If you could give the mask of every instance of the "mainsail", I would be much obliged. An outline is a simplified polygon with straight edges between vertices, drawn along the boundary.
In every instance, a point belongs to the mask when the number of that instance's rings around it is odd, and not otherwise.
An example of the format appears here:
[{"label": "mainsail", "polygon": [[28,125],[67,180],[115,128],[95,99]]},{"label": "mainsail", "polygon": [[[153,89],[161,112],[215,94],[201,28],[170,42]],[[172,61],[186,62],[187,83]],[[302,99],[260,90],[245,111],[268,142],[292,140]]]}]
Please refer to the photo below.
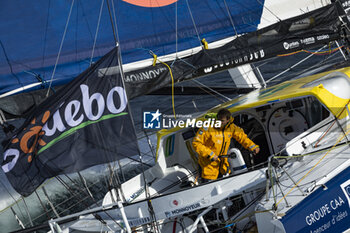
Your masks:
[{"label": "mainsail", "polygon": [[[77,0],[69,2],[41,0],[29,3],[15,0],[4,2],[0,10],[1,28],[3,32],[0,38],[0,108],[10,117],[19,117],[30,108],[45,99],[46,93],[32,91],[62,86],[77,76],[99,57],[105,54],[115,46],[113,29],[116,33],[121,49],[123,64],[132,63],[152,59],[151,51],[159,57],[170,54],[178,54],[182,51],[188,50],[188,54],[194,53],[193,48],[201,49],[201,40],[205,39],[208,43],[244,33],[255,31],[260,22],[265,1],[248,0],[243,3],[239,1],[184,0],[172,1],[129,1],[117,0],[85,1]],[[158,75],[166,70],[162,69],[155,69],[153,73]],[[114,18],[117,23],[115,28],[111,25],[110,18]],[[18,94],[26,91],[21,96],[4,97]],[[152,71],[147,70],[149,77],[153,77]],[[133,80],[133,74],[129,75],[129,80]],[[152,83],[141,88],[148,88]],[[135,84],[130,84],[134,89]],[[143,79],[139,83],[147,81]]]},{"label": "mainsail", "polygon": [[[256,31],[264,11],[264,1],[250,0],[243,3],[236,1],[190,1],[150,1],[149,5],[141,1],[117,1],[109,6],[114,9],[117,26],[116,30],[121,48],[123,63],[127,63],[125,81],[127,94],[129,99],[157,90],[174,82],[179,82],[249,63],[303,49],[313,48],[341,38],[342,22],[338,19],[347,20],[338,2],[291,19],[283,20],[266,28]],[[3,53],[0,65],[1,80],[0,91],[1,97],[29,90],[51,87],[66,83],[78,74],[81,69],[89,65],[90,58],[107,51],[114,46],[111,26],[109,21],[107,7],[101,4],[100,18],[96,11],[99,7],[95,1],[89,5],[84,2],[72,3],[71,8],[65,5],[55,8],[55,3],[42,3],[39,8],[47,8],[46,21],[36,21],[36,26],[45,28],[43,24],[50,22],[52,15],[66,12],[68,16],[75,14],[78,19],[83,18],[85,23],[75,20],[66,20],[83,32],[71,35],[69,30],[61,33],[71,36],[63,37],[61,45],[45,39],[59,34],[46,25],[46,30],[28,34],[27,36],[37,42],[44,42],[44,46],[36,44],[24,50],[19,46],[13,46],[16,36],[14,31],[1,37]],[[29,108],[41,102],[46,96],[41,92],[32,92],[0,99],[1,110],[11,117],[23,115]],[[97,18],[99,23],[95,26],[102,36],[93,38],[89,21]],[[205,49],[206,43],[225,39],[217,48]],[[149,61],[147,66],[137,63],[145,60]],[[61,56],[54,60],[54,54],[60,51]],[[13,7],[14,2],[8,3],[7,7]],[[30,17],[26,15],[22,16],[30,22]],[[151,67],[152,58],[157,65]],[[171,58],[159,57],[171,54]],[[63,25],[62,18],[59,22],[51,21]],[[91,32],[90,36],[86,37],[87,31]],[[137,17],[127,17],[131,15],[137,15]],[[9,57],[13,53],[17,57]],[[167,65],[161,62],[163,58]],[[87,18],[87,11],[91,17]],[[23,27],[30,27],[25,23]]]},{"label": "mainsail", "polygon": [[[248,0],[243,3],[236,1],[186,0],[170,1],[90,1],[49,1],[41,0],[29,3],[15,0],[4,2],[0,10],[1,28],[2,34],[0,38],[1,42],[0,57],[0,95],[32,84],[31,90],[49,86],[48,81],[53,81],[53,86],[66,83],[84,70],[89,64],[91,56],[100,57],[114,47],[113,29],[111,25],[108,7],[114,10],[111,16],[115,16],[123,60],[124,64],[151,58],[149,50],[160,56],[200,46],[197,34],[209,42],[256,30],[261,17],[264,1]],[[57,61],[57,65],[53,80],[50,79]],[[230,19],[234,20],[236,33],[233,29]],[[136,3],[145,2],[145,6]],[[147,5],[147,2],[153,2],[153,5]],[[60,57],[56,59],[59,51]]]},{"label": "mainsail", "polygon": [[1,165],[11,184],[17,192],[24,196],[31,194],[45,179],[59,175],[79,171],[94,165],[114,161],[121,158],[130,157],[138,154],[137,141],[128,106],[128,102],[119,69],[118,56],[118,48],[115,48],[96,63],[67,85],[67,88],[62,89],[53,95],[32,111],[26,122],[9,139],[4,149],[4,160]]}]

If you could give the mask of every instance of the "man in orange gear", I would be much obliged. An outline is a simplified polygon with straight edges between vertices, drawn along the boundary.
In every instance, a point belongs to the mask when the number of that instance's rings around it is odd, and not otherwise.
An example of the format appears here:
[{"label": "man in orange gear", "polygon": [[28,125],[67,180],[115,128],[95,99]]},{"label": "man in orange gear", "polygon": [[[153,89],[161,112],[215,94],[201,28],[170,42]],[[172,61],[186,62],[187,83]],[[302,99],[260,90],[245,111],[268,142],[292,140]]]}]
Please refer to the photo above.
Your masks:
[{"label": "man in orange gear", "polygon": [[217,114],[217,120],[221,120],[221,127],[219,128],[212,127],[199,129],[192,143],[195,150],[199,155],[198,162],[202,170],[202,174],[201,174],[203,182],[214,180],[218,178],[219,173],[223,175],[230,172],[229,168],[228,170],[229,164],[227,158],[220,158],[220,155],[226,155],[230,145],[231,138],[233,138],[245,148],[251,151],[256,154],[259,153],[260,149],[258,145],[251,141],[240,127],[236,126],[233,122],[233,118],[231,117],[231,113],[226,109],[221,109]]}]

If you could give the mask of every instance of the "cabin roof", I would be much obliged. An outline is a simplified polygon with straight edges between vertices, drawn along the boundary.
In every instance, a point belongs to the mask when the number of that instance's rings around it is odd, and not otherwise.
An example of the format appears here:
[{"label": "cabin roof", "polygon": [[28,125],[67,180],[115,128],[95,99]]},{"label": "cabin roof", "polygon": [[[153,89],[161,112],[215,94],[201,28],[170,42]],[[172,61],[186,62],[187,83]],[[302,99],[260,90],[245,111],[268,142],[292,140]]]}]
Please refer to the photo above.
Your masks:
[{"label": "cabin roof", "polygon": [[[339,107],[344,106],[344,102],[348,102],[349,101],[338,97],[331,93],[325,88],[323,84],[311,86],[304,87],[305,84],[310,83],[316,80],[329,76],[341,75],[349,80],[350,84],[350,67],[346,67],[341,69],[329,71],[297,79],[284,82],[270,87],[265,89],[256,90],[220,105],[217,106],[208,112],[216,112],[222,108],[226,108],[233,112],[240,111],[246,109],[264,105],[289,99],[297,98],[310,95],[314,96],[323,104],[329,109],[336,106]],[[338,104],[333,103],[338,101]]]},{"label": "cabin roof", "polygon": [[222,108],[226,108],[233,112],[241,111],[245,109],[266,105],[271,103],[278,102],[289,99],[298,98],[305,96],[314,96],[323,104],[335,114],[337,114],[339,108],[344,106],[350,99],[346,99],[340,98],[333,94],[325,88],[323,84],[318,84],[306,86],[307,84],[317,80],[322,80],[328,77],[340,76],[346,79],[350,86],[350,67],[334,70],[317,74],[297,79],[288,81],[269,87],[270,88],[256,90],[227,102],[217,106],[207,112],[216,112]]},{"label": "cabin roof", "polygon": [[[346,91],[350,93],[350,67],[324,72],[317,74],[293,80],[288,81],[263,89],[255,90],[232,100],[219,105],[211,109],[196,119],[204,119],[205,115],[218,112],[222,108],[227,108],[232,113],[247,109],[279,102],[285,100],[299,98],[307,96],[314,96],[335,115],[341,118],[345,117],[347,113],[344,109],[345,105],[349,104],[350,97],[346,99],[338,97],[326,89],[322,83],[313,85],[307,85],[314,81],[339,76],[345,79],[348,83],[345,88],[349,88]],[[158,140],[163,136],[179,130],[181,128],[177,127],[175,128],[165,129],[158,131]]]}]

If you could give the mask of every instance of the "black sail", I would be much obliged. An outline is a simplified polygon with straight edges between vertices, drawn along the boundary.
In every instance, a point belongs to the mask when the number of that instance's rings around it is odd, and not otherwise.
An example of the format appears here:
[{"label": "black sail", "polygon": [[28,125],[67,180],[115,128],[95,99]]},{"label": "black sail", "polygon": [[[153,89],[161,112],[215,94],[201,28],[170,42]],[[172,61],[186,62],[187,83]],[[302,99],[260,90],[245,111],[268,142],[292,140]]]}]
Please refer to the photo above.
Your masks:
[{"label": "black sail", "polygon": [[137,140],[128,107],[128,102],[119,69],[118,58],[118,49],[115,48],[65,87],[47,99],[39,106],[31,111],[27,121],[9,138],[5,144],[2,167],[14,189],[23,196],[29,196],[45,179],[62,174],[76,172],[95,165],[113,161],[138,154]]}]

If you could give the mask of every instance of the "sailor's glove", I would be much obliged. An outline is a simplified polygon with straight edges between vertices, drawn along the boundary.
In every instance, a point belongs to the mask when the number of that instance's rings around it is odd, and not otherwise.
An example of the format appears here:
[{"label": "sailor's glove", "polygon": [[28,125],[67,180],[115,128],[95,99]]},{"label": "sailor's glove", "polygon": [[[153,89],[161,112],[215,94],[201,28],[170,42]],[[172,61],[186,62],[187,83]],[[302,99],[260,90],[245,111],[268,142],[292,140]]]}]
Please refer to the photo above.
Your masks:
[{"label": "sailor's glove", "polygon": [[218,156],[214,154],[216,153],[212,152],[211,152],[209,156],[208,154],[208,160],[209,158],[211,162],[212,160],[212,162],[218,160]]},{"label": "sailor's glove", "polygon": [[256,147],[253,151],[254,155],[258,154],[260,151],[260,147]]}]

